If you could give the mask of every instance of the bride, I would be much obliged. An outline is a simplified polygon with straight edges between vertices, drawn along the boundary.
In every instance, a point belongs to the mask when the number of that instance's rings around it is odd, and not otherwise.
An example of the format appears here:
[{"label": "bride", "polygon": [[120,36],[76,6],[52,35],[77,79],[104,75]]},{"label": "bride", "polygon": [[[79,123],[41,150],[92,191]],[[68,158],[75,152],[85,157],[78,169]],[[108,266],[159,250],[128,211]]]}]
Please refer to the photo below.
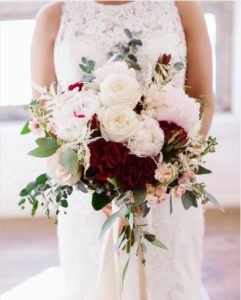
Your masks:
[{"label": "bride", "polygon": [[[123,29],[127,28],[133,31],[140,31],[143,46],[138,55],[138,60],[144,69],[148,60],[154,64],[162,53],[171,53],[174,58],[187,58],[186,68],[176,80],[175,84],[181,86],[185,85],[190,86],[189,93],[193,98],[202,95],[208,96],[208,101],[205,105],[201,134],[207,135],[212,118],[213,110],[211,57],[210,45],[203,15],[199,5],[196,1],[187,2],[161,1],[81,1],[73,2],[56,3],[47,7],[38,15],[33,39],[32,56],[32,80],[42,86],[48,86],[55,81],[60,81],[68,84],[81,80],[83,74],[79,66],[81,57],[85,56],[94,60],[98,66],[106,61],[106,53],[116,42],[123,39]],[[173,204],[173,214],[170,216],[168,202],[152,210],[146,221],[153,232],[164,241],[168,248],[167,252],[150,246],[147,255],[147,263],[144,273],[140,268],[137,257],[133,257],[129,267],[122,296],[116,293],[113,274],[104,278],[100,272],[102,252],[101,245],[98,240],[99,230],[106,216],[111,215],[111,207],[105,207],[103,214],[97,213],[92,209],[90,198],[84,194],[76,192],[70,200],[68,214],[60,217],[58,228],[60,262],[64,273],[66,285],[63,300],[161,300],[203,300],[208,298],[201,279],[202,241],[204,229],[203,208],[192,208],[186,212],[179,201]],[[101,287],[97,293],[99,281],[103,281]],[[33,91],[34,97],[38,96],[37,92]]]}]

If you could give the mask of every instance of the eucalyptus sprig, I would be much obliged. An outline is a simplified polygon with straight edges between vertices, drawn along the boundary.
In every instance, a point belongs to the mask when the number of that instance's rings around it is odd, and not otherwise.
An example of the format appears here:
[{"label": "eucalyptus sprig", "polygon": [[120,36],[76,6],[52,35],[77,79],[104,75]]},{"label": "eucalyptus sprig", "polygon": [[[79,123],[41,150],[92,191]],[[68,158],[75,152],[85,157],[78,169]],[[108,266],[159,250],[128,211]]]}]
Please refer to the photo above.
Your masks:
[{"label": "eucalyptus sprig", "polygon": [[142,70],[139,64],[136,56],[137,50],[138,52],[138,47],[142,46],[143,43],[142,43],[141,39],[138,38],[139,32],[133,32],[126,28],[125,27],[124,32],[128,39],[126,42],[121,42],[115,45],[112,50],[108,53],[108,57],[111,58],[109,57],[115,56],[114,61],[126,61],[129,67],[130,67],[138,71]]},{"label": "eucalyptus sprig", "polygon": [[26,204],[30,204],[31,208],[31,213],[33,217],[41,205],[43,208],[45,213],[48,218],[53,217],[56,224],[58,223],[58,217],[60,210],[68,207],[68,203],[67,198],[73,192],[73,187],[69,186],[60,186],[53,184],[50,177],[46,174],[42,174],[35,179],[35,181],[30,182],[24,189],[23,188],[19,194],[21,198],[18,204],[22,209],[25,209]]},{"label": "eucalyptus sprig", "polygon": [[86,57],[82,57],[81,60],[82,63],[79,64],[79,66],[83,72],[84,73],[83,80],[85,82],[90,82],[96,77],[93,74],[94,68],[95,70],[95,65],[96,65],[95,61],[87,59]]}]

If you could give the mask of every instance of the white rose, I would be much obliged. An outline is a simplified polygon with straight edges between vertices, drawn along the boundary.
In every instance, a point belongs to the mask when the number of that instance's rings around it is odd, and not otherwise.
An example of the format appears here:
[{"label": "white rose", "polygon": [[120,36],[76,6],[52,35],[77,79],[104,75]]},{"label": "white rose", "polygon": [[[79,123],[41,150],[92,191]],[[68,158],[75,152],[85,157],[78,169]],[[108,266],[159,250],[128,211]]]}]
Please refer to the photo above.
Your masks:
[{"label": "white rose", "polygon": [[129,68],[127,63],[124,61],[116,61],[114,62],[111,60],[105,64],[101,67],[97,69],[96,70],[94,74],[95,76],[95,82],[99,84],[103,81],[105,80],[105,78],[111,74],[125,74],[130,76],[134,78],[136,78],[136,72],[133,68]]},{"label": "white rose", "polygon": [[145,119],[141,122],[137,132],[135,134],[129,144],[129,147],[132,152],[133,153],[138,156],[150,156],[154,157],[161,153],[160,152],[163,146],[164,142],[164,134],[157,121],[151,118],[147,117],[145,117]]},{"label": "white rose", "polygon": [[101,103],[105,106],[120,104],[127,104],[131,109],[135,108],[141,97],[140,85],[136,79],[128,75],[124,74],[110,74],[100,85],[100,92],[99,94]]},{"label": "white rose", "polygon": [[136,113],[127,105],[123,104],[124,105],[117,105],[111,106],[107,108],[103,107],[99,112],[98,115],[100,122],[101,133],[103,137],[106,141],[123,142],[127,141],[128,138],[137,130],[139,123]]},{"label": "white rose", "polygon": [[55,180],[57,184],[62,185],[69,185],[71,186],[75,184],[80,180],[81,174],[80,169],[76,175],[73,175],[66,170],[61,164],[60,162],[62,154],[64,150],[61,146],[56,152],[56,153],[51,156],[47,161],[47,167],[49,176]]},{"label": "white rose", "polygon": [[58,137],[66,141],[72,141],[76,139],[80,136],[82,126],[85,125],[98,110],[100,106],[98,96],[90,91],[81,91],[76,94],[69,100],[65,104],[60,107],[55,107],[53,114],[53,121],[55,125],[55,130]]}]

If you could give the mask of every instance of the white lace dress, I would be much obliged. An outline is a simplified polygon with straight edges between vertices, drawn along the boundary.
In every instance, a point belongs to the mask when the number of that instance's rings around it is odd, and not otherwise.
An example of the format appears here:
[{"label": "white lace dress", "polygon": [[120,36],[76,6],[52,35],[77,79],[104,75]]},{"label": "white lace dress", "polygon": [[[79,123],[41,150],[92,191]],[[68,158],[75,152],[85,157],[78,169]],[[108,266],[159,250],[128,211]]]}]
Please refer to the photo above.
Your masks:
[{"label": "white lace dress", "polygon": [[[60,28],[55,46],[55,66],[58,79],[63,82],[72,83],[81,79],[82,73],[79,64],[82,56],[86,56],[96,61],[98,66],[106,61],[106,54],[115,43],[124,39],[123,29],[127,28],[133,31],[142,31],[141,37],[143,44],[137,56],[141,65],[145,68],[149,59],[154,65],[161,53],[170,53],[178,59],[186,57],[186,44],[183,29],[175,3],[171,1],[139,1],[118,5],[105,5],[94,2],[84,2],[69,2],[64,4]],[[151,245],[148,247],[146,268],[147,288],[148,300],[206,300],[201,281],[201,273],[200,269],[202,256],[203,218],[202,208],[185,211],[181,203],[176,201],[173,208],[174,212],[170,215],[168,202],[156,207],[148,217],[147,221],[149,230],[157,235],[168,247],[168,251],[163,251]],[[66,280],[66,293],[63,299],[76,300],[95,300],[95,287],[97,278],[101,245],[98,239],[100,228],[104,220],[103,215],[94,211],[91,206],[91,201],[88,195],[76,192],[71,198],[68,214],[61,216],[58,229],[60,257]],[[142,299],[139,294],[137,258],[133,255],[133,259],[129,267],[125,283],[122,300],[137,300]],[[176,80],[176,85],[183,85],[185,75],[183,72]]]},{"label": "white lace dress", "polygon": [[[68,84],[78,81],[83,77],[79,64],[83,55],[96,61],[97,67],[106,61],[106,54],[115,43],[124,39],[123,29],[127,28],[133,31],[142,31],[141,37],[143,45],[138,53],[138,59],[143,69],[149,60],[154,65],[161,53],[170,53],[177,59],[186,57],[186,44],[183,29],[175,3],[171,1],[138,1],[120,5],[104,5],[99,3],[78,1],[80,2],[66,2],[63,6],[63,13],[54,51],[55,68],[58,80]],[[122,300],[203,300],[208,298],[201,281],[202,240],[204,229],[203,209],[192,208],[186,211],[179,200],[173,203],[173,214],[170,216],[169,203],[165,202],[151,211],[145,221],[148,225],[148,231],[155,233],[168,247],[167,251],[149,245],[146,257],[147,261],[145,269],[147,298],[140,294],[138,259],[133,253],[126,277]],[[60,259],[62,269],[49,270],[4,295],[1,299],[6,300],[29,299],[60,300],[96,300],[96,285],[97,281],[101,248],[101,244],[98,239],[101,226],[105,220],[103,214],[92,209],[90,196],[79,192],[74,192],[69,202],[68,215],[60,215],[58,230]],[[104,300],[121,300],[112,296],[112,278],[108,280]],[[185,71],[176,78],[176,85],[183,85],[185,76]],[[122,262],[124,254],[119,252]]]}]

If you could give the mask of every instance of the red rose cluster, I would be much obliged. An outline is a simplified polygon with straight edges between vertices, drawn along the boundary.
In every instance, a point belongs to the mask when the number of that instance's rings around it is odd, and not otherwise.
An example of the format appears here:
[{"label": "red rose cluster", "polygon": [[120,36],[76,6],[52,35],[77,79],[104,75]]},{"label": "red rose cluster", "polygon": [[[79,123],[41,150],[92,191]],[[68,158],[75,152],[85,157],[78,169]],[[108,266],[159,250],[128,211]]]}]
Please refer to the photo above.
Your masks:
[{"label": "red rose cluster", "polygon": [[90,166],[87,172],[87,176],[92,177],[103,182],[109,178],[117,177],[119,179],[121,191],[125,191],[132,190],[136,188],[144,188],[146,184],[154,182],[154,175],[156,166],[155,162],[151,158],[147,157],[138,157],[132,154],[130,154],[130,150],[121,143],[113,142],[107,142],[103,139],[99,139],[89,144],[90,154]]}]

